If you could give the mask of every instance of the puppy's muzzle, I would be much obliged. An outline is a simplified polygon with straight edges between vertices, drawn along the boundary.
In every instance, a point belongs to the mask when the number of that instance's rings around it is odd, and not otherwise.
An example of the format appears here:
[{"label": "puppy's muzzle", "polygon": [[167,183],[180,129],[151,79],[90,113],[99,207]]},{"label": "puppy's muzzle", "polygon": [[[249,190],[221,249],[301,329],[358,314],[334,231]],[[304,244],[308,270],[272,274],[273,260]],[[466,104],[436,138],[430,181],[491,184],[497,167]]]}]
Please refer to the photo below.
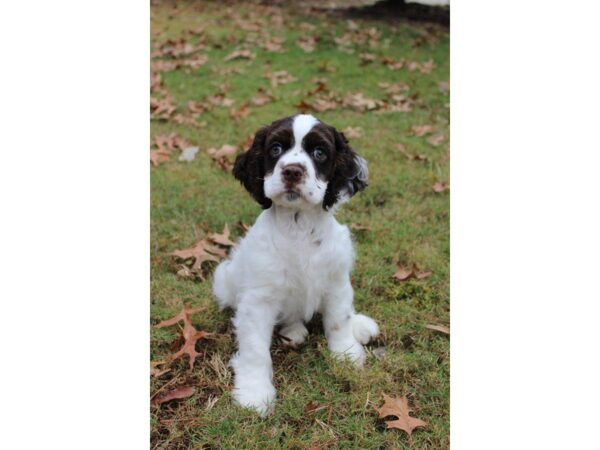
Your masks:
[{"label": "puppy's muzzle", "polygon": [[303,165],[296,163],[286,165],[282,169],[282,178],[285,184],[288,189],[293,187],[301,182],[306,174],[306,169]]}]

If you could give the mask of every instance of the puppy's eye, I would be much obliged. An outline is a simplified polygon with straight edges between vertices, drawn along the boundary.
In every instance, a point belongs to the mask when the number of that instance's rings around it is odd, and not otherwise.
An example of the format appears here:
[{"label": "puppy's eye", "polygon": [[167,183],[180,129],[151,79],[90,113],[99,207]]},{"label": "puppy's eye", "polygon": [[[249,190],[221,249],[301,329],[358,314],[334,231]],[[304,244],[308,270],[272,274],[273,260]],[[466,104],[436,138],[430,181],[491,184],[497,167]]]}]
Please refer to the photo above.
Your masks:
[{"label": "puppy's eye", "polygon": [[282,145],[278,143],[274,143],[271,147],[270,151],[270,155],[273,157],[277,157],[281,155],[283,151],[283,149]]},{"label": "puppy's eye", "polygon": [[322,162],[326,160],[327,158],[327,154],[323,148],[321,147],[316,147],[313,151],[313,155],[314,159],[318,162]]}]

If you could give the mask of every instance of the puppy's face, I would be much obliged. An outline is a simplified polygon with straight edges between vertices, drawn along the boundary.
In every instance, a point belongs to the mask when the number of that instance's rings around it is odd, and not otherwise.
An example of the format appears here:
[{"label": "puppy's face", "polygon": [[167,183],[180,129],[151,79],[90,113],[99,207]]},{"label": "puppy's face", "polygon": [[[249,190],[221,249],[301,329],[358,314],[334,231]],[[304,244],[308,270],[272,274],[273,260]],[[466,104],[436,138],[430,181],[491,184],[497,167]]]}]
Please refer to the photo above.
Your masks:
[{"label": "puppy's face", "polygon": [[319,121],[311,115],[297,115],[276,121],[258,131],[250,149],[236,158],[233,174],[265,209],[273,203],[281,206],[304,209],[320,205],[326,210],[344,202],[367,185],[367,162],[351,148],[344,136],[332,127]]}]

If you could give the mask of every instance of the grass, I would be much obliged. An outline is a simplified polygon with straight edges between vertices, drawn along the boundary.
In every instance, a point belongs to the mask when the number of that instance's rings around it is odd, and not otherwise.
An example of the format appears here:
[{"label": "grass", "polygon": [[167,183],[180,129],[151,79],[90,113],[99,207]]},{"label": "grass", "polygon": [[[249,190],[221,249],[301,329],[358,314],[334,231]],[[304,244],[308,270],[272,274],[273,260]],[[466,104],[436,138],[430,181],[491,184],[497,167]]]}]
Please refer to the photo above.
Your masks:
[{"label": "grass", "polygon": [[[252,107],[249,116],[237,122],[229,119],[228,108],[216,108],[200,117],[207,125],[200,129],[171,122],[152,121],[152,136],[173,131],[201,148],[193,163],[171,161],[151,169],[151,315],[153,324],[177,314],[184,302],[209,308],[192,318],[196,328],[220,334],[219,338],[201,343],[196,367],[190,372],[187,360],[173,361],[170,372],[151,380],[151,394],[186,384],[196,386],[196,393],[188,399],[151,408],[151,448],[164,449],[194,448],[213,449],[337,448],[342,449],[440,449],[449,447],[449,338],[425,328],[426,324],[449,324],[449,198],[447,194],[431,190],[436,181],[449,181],[448,127],[448,94],[440,91],[438,83],[448,81],[449,61],[449,38],[445,30],[415,23],[354,19],[361,29],[375,28],[381,32],[380,45],[374,48],[355,43],[352,53],[339,50],[333,39],[344,32],[348,22],[340,17],[302,13],[297,10],[270,9],[245,2],[240,4],[182,2],[153,4],[152,12],[153,47],[169,38],[185,37],[192,44],[198,39],[186,31],[205,26],[209,62],[198,70],[182,69],[161,74],[166,88],[173,96],[175,105],[184,111],[186,103],[214,94],[223,82],[229,86],[227,96],[235,100],[237,106],[253,97],[259,87],[271,89],[264,73],[287,69],[298,81],[272,89],[277,100],[262,107]],[[220,231],[227,223],[236,239],[242,235],[235,222],[253,223],[260,210],[234,178],[214,165],[204,150],[227,143],[239,144],[264,124],[293,113],[306,92],[315,87],[314,78],[325,78],[329,87],[340,93],[359,92],[379,100],[385,95],[378,82],[405,82],[416,100],[412,112],[359,112],[342,108],[315,115],[340,129],[350,126],[362,128],[364,136],[350,141],[369,162],[371,185],[337,213],[339,222],[367,224],[371,230],[354,232],[358,260],[352,276],[356,309],[374,318],[380,325],[383,335],[369,346],[369,359],[363,371],[330,359],[318,317],[309,326],[311,333],[306,344],[297,351],[287,350],[274,343],[272,350],[278,401],[274,414],[266,419],[232,405],[230,391],[233,379],[227,365],[234,348],[229,312],[219,312],[211,296],[211,267],[204,283],[179,278],[173,269],[172,251],[190,246],[209,232]],[[233,14],[252,22],[272,17],[273,11],[284,18],[283,24],[269,19],[268,34],[285,37],[285,53],[268,53],[256,47],[254,60],[222,61],[249,33],[230,21]],[[399,430],[387,430],[373,408],[382,404],[382,394],[408,397],[416,416],[430,425],[414,432],[411,438]],[[167,359],[177,338],[176,326],[151,330],[151,360]],[[430,75],[404,69],[392,71],[380,62],[383,56],[422,62],[432,59],[436,65]],[[393,279],[396,261],[433,271],[432,277],[400,283]],[[412,125],[433,124],[447,139],[437,148],[409,132]],[[300,27],[306,21],[318,27],[310,33],[322,37],[313,53],[306,53],[294,44],[297,38],[308,33]],[[396,149],[401,142],[410,153],[427,155],[428,161],[411,161]],[[363,66],[358,54],[367,51],[378,56],[374,63]],[[227,67],[239,68],[244,72],[219,75],[214,71]],[[308,402],[326,406],[313,414],[305,413]],[[385,356],[377,360],[371,350],[385,346]],[[336,71],[324,72],[320,69],[325,63]]]}]

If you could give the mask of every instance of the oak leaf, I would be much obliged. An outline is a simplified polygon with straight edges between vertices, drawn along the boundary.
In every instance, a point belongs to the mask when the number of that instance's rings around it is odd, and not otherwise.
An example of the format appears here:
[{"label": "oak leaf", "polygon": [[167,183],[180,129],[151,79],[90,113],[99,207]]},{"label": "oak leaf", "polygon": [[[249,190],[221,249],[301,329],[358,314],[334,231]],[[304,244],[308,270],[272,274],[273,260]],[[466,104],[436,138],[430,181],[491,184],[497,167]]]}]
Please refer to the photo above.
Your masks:
[{"label": "oak leaf", "polygon": [[360,138],[362,137],[363,133],[363,132],[362,128],[358,127],[354,127],[348,126],[343,131],[343,132],[349,139]]},{"label": "oak leaf", "polygon": [[207,261],[220,262],[221,259],[226,256],[225,251],[211,244],[204,239],[202,239],[193,246],[189,248],[175,251],[171,254],[176,257],[184,261],[194,260],[190,268],[194,272],[198,274],[202,279],[201,268],[202,264]]},{"label": "oak leaf", "polygon": [[445,334],[450,335],[450,330],[448,327],[441,325],[436,325],[428,324],[424,327],[431,330],[440,332]]},{"label": "oak leaf", "polygon": [[213,233],[208,235],[208,239],[217,244],[224,246],[233,246],[236,244],[229,239],[230,231],[226,223],[221,234]]},{"label": "oak leaf", "polygon": [[181,312],[172,318],[162,321],[154,327],[161,328],[174,325],[181,321],[183,322],[182,336],[184,341],[183,346],[177,352],[172,355],[172,361],[186,354],[189,356],[189,361],[190,369],[193,369],[196,357],[201,354],[195,351],[195,347],[198,340],[203,339],[212,335],[212,333],[208,333],[203,331],[199,331],[192,325],[190,316],[206,309],[205,307],[192,309],[190,305],[186,303]]},{"label": "oak leaf", "polygon": [[397,147],[400,152],[410,160],[421,161],[427,161],[428,159],[426,155],[420,154],[412,154],[407,151],[405,145],[400,143],[401,144],[397,144]]},{"label": "oak leaf", "polygon": [[177,388],[176,388],[161,396],[156,398],[152,403],[155,405],[159,405],[169,401],[187,398],[193,395],[195,391],[195,388],[191,386],[182,386]]},{"label": "oak leaf", "polygon": [[434,126],[432,125],[414,125],[411,127],[411,131],[414,136],[421,137],[434,131]]},{"label": "oak leaf", "polygon": [[440,193],[449,190],[449,183],[445,182],[436,182],[432,187],[435,192]]},{"label": "oak leaf", "polygon": [[254,59],[255,55],[251,52],[248,50],[235,50],[235,51],[231,53],[224,58],[224,61],[230,61],[236,59]]},{"label": "oak leaf", "polygon": [[390,416],[394,416],[398,418],[395,420],[390,420],[386,421],[387,428],[395,428],[405,431],[410,436],[415,428],[422,427],[426,427],[427,423],[422,420],[410,416],[411,409],[408,404],[408,401],[405,397],[395,398],[383,394],[384,399],[384,403],[380,408],[374,407],[379,414],[379,418],[384,418]]},{"label": "oak leaf", "polygon": [[423,279],[428,277],[433,273],[430,271],[420,272],[416,264],[413,263],[411,269],[407,269],[398,263],[397,266],[397,270],[393,277],[399,281],[406,281],[412,278]]}]

